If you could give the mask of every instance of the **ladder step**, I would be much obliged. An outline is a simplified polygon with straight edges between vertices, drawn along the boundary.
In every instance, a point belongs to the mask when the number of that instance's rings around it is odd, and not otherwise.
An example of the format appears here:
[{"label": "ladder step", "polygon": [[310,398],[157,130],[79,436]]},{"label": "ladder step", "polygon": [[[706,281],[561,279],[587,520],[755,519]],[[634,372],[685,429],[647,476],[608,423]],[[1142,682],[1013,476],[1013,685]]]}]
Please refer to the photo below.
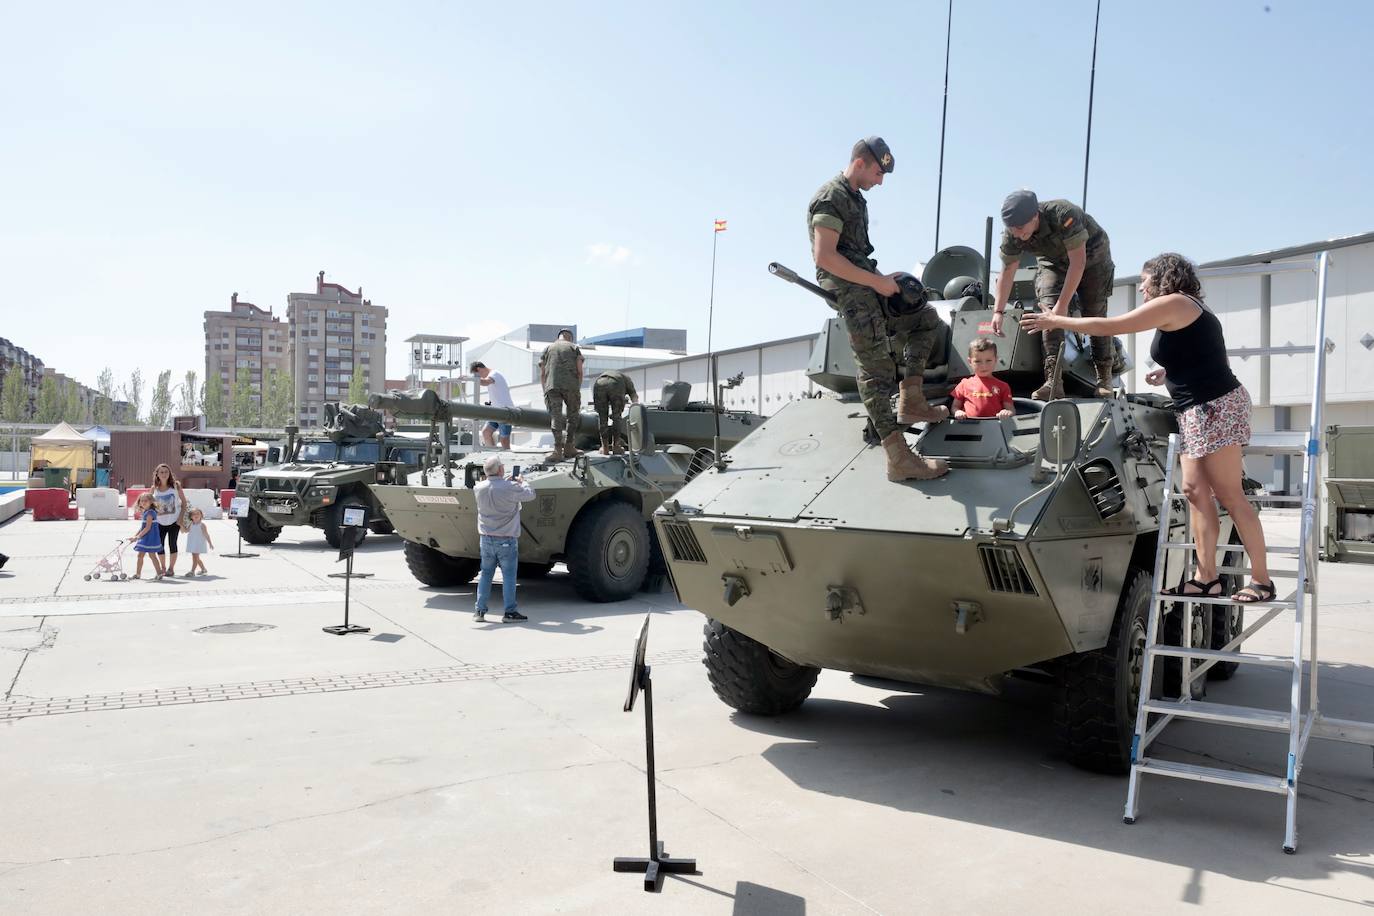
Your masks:
[{"label": "ladder step", "polygon": [[1242,448],[1242,454],[1288,454],[1301,455],[1306,453],[1308,445],[1308,432],[1281,432],[1253,433],[1249,444]]},{"label": "ladder step", "polygon": [[1181,603],[1213,605],[1240,605],[1247,608],[1264,609],[1278,608],[1287,609],[1296,609],[1296,602],[1293,595],[1285,599],[1270,601],[1260,601],[1242,602],[1228,596],[1219,596],[1211,597],[1199,595],[1173,595],[1166,593],[1157,593],[1154,599],[1169,603]]},{"label": "ladder step", "polygon": [[1306,502],[1306,497],[1302,496],[1279,495],[1269,494],[1249,494],[1245,498],[1251,502],[1260,502],[1276,504],[1293,505],[1299,505]]},{"label": "ladder step", "polygon": [[[1297,556],[1299,552],[1299,546],[1267,546],[1266,555],[1291,556]],[[1193,550],[1197,549],[1197,544],[1193,542],[1166,542],[1165,547],[1169,549],[1186,549]],[[1227,552],[1244,551],[1243,545],[1235,545],[1217,544],[1217,550]]]},{"label": "ladder step", "polygon": [[1188,718],[1267,730],[1287,731],[1289,727],[1289,713],[1251,707],[1228,705],[1198,701],[1175,701],[1152,699],[1142,704],[1149,712],[1160,713]]},{"label": "ladder step", "polygon": [[1211,660],[1222,662],[1235,662],[1292,669],[1295,665],[1291,656],[1274,655],[1184,647],[1167,645],[1155,645],[1148,648],[1147,652],[1171,657],[1188,658],[1202,661]]},{"label": "ladder step", "polygon": [[[1251,569],[1235,566],[1228,566],[1222,565],[1217,568],[1218,575],[1248,575]],[[1297,570],[1280,570],[1270,569],[1270,574],[1273,579],[1295,579],[1297,576]]]},{"label": "ladder step", "polygon": [[1212,767],[1181,763],[1150,758],[1146,758],[1133,765],[1138,772],[1143,773],[1265,791],[1282,794],[1287,792],[1286,780],[1282,777],[1228,770]]}]

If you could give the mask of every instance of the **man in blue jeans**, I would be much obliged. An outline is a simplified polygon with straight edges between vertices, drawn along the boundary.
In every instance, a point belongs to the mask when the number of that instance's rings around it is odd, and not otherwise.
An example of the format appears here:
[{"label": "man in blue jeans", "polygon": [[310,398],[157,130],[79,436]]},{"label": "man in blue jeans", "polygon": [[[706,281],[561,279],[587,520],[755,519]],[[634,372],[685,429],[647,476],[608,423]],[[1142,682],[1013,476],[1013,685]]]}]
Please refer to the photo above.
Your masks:
[{"label": "man in blue jeans", "polygon": [[519,477],[507,479],[500,456],[490,456],[484,463],[485,479],[477,484],[474,489],[478,513],[481,566],[476,601],[474,621],[484,622],[495,568],[499,565],[502,572],[502,587],[504,607],[503,623],[523,621],[528,618],[516,610],[516,587],[521,504],[535,498],[535,492]]}]

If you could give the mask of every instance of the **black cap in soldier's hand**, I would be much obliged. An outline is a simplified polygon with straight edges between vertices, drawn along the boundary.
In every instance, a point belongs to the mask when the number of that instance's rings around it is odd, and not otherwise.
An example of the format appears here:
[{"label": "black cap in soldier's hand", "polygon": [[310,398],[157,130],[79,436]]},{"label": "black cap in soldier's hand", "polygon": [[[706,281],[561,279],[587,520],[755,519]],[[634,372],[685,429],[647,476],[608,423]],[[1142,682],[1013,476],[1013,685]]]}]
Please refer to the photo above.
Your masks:
[{"label": "black cap in soldier's hand", "polygon": [[1017,227],[1022,226],[1031,221],[1038,211],[1038,201],[1035,193],[1027,189],[1018,189],[1005,198],[1002,208],[1002,218],[1005,225],[1009,227]]},{"label": "black cap in soldier's hand", "polygon": [[875,135],[866,138],[863,142],[868,148],[883,173],[892,173],[894,166],[894,160],[889,147],[881,137]]}]

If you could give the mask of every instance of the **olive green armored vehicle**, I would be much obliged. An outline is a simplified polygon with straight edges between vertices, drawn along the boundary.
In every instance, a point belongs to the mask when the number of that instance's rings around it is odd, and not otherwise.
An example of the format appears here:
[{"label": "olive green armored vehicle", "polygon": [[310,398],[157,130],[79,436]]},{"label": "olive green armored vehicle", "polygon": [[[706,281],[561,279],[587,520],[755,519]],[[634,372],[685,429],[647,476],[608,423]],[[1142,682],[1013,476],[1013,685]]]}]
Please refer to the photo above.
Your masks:
[{"label": "olive green armored vehicle", "polygon": [[246,472],[238,478],[235,495],[249,498],[249,513],[236,521],[244,542],[261,545],[274,542],[286,525],[306,525],[321,529],[329,546],[339,547],[343,509],[350,507],[366,507],[369,526],[360,532],[390,533],[393,528],[368,487],[379,482],[405,479],[409,472],[419,468],[427,451],[426,442],[386,434],[381,416],[363,405],[343,406],[328,404],[321,434],[299,437],[297,427],[288,427],[283,463]]},{"label": "olive green armored vehicle", "polygon": [[[523,507],[519,547],[521,576],[545,575],[557,561],[565,563],[579,597],[598,602],[624,600],[639,591],[653,566],[662,567],[661,553],[648,520],[655,509],[716,458],[716,441],[724,448],[739,442],[762,422],[758,415],[715,411],[709,404],[689,403],[690,384],[675,382],[665,385],[660,406],[630,405],[627,415],[630,451],[621,455],[600,455],[596,414],[582,414],[578,447],[588,451],[574,459],[546,464],[544,451],[482,451],[412,473],[408,481],[369,488],[405,544],[406,561],[415,578],[430,587],[467,584],[479,571],[480,555],[474,487],[483,477],[483,463],[491,454],[499,454],[508,473],[518,468],[538,497]],[[537,409],[497,407],[443,400],[430,390],[373,395],[370,404],[399,416],[430,419],[435,442],[450,442],[452,425],[456,420],[496,421],[526,428],[549,429],[549,413]]]},{"label": "olive green armored vehicle", "polygon": [[[746,713],[778,715],[805,701],[822,669],[995,693],[1005,675],[1019,673],[1058,684],[1057,729],[1070,759],[1098,771],[1125,772],[1138,698],[1168,438],[1175,418],[1162,397],[1127,395],[1104,400],[1073,397],[1045,404],[1017,397],[1014,418],[947,421],[908,431],[907,438],[924,456],[948,459],[950,474],[932,481],[891,482],[856,389],[851,352],[839,321],[831,319],[818,337],[808,374],[834,395],[790,403],[664,503],[654,517],[678,598],[706,615],[705,661],[711,685],[726,704]],[[971,248],[942,251],[921,276],[932,306],[948,313],[949,324],[925,375],[925,394],[936,404],[970,371],[965,358],[970,339],[991,333],[991,310],[978,294],[985,259]],[[1021,397],[1042,383],[1040,339],[1019,329],[1015,304],[998,343],[998,374]],[[1241,608],[1197,606],[1190,619],[1192,646],[1219,648],[1241,629]],[[1083,352],[1064,375],[1068,391],[1090,392],[1093,368]],[[1176,659],[1154,683],[1176,694],[1183,677]],[[1181,612],[1166,615],[1165,641],[1182,643]],[[1034,302],[1028,271],[1012,295]],[[1183,560],[1165,573],[1165,586],[1180,582]],[[809,287],[789,270],[774,264],[774,273]],[[1235,668],[1217,665],[1206,676],[1229,677]],[[939,298],[943,290],[976,295]],[[1200,693],[1203,676],[1188,689]]]}]

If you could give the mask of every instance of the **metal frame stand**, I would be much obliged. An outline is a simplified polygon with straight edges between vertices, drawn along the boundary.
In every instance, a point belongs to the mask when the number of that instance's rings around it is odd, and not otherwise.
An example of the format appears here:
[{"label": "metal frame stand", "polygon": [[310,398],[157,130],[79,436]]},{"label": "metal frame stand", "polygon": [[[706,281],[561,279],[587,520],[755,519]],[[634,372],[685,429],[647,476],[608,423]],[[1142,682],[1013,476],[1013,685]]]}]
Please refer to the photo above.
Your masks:
[{"label": "metal frame stand", "polygon": [[229,553],[219,554],[220,557],[227,558],[251,558],[260,555],[256,553],[247,553],[242,551],[242,535],[240,531],[237,536],[237,550],[233,553]]},{"label": "metal frame stand", "polygon": [[650,666],[644,665],[640,679],[645,715],[645,736],[649,837],[649,856],[644,858],[634,857],[616,857],[613,862],[613,871],[618,872],[644,873],[644,891],[656,892],[660,889],[662,874],[694,874],[696,870],[696,859],[667,858],[663,841],[658,839],[656,801],[653,723],[653,708]]},{"label": "metal frame stand", "polygon": [[[1241,605],[1262,615],[1220,648],[1191,646],[1190,616],[1199,604],[1223,611],[1237,604],[1230,596],[1174,595],[1164,592],[1165,561],[1169,550],[1196,551],[1195,537],[1171,538],[1180,443],[1178,433],[1170,436],[1149,616],[1124,821],[1132,825],[1138,815],[1141,775],[1150,774],[1268,792],[1286,797],[1283,852],[1296,853],[1298,782],[1310,738],[1317,737],[1374,747],[1374,724],[1329,718],[1318,710],[1318,527],[1315,516],[1319,503],[1327,342],[1325,332],[1329,252],[1321,252],[1314,261],[1317,275],[1315,336],[1311,345],[1229,349],[1230,356],[1313,356],[1314,364],[1310,425],[1305,433],[1254,435],[1243,453],[1300,456],[1305,459],[1302,492],[1294,497],[1255,496],[1252,502],[1296,504],[1302,512],[1298,547],[1267,547],[1267,555],[1296,556],[1297,569],[1286,574],[1297,579],[1292,593],[1280,599]],[[1287,752],[1282,764],[1283,776],[1154,759],[1147,755],[1149,746],[1175,718],[1282,733],[1287,736]],[[1218,662],[1273,667],[1290,673],[1288,708],[1281,710],[1204,702],[1193,697],[1192,685]],[[1294,612],[1291,654],[1261,654],[1242,651],[1242,642],[1286,610]],[[1154,660],[1160,656],[1180,659],[1182,673],[1179,699],[1154,699],[1151,694]],[[1160,644],[1161,620],[1173,605],[1184,615],[1182,646]],[[1244,551],[1243,545],[1217,545],[1219,573],[1249,578],[1245,558],[1227,563],[1226,554]],[[1268,273],[1311,269],[1305,261],[1243,267],[1234,273]],[[1310,609],[1311,633],[1306,662],[1307,697],[1304,703],[1304,646]]]},{"label": "metal frame stand", "polygon": [[342,625],[328,626],[321,628],[324,632],[336,635],[346,635],[356,633],[365,633],[370,632],[370,628],[351,624],[349,620],[350,604],[350,590],[351,578],[367,575],[371,574],[356,574],[352,573],[353,559],[352,551],[350,549],[346,561],[346,572],[342,574],[330,574],[345,578],[345,598],[344,621]]}]

